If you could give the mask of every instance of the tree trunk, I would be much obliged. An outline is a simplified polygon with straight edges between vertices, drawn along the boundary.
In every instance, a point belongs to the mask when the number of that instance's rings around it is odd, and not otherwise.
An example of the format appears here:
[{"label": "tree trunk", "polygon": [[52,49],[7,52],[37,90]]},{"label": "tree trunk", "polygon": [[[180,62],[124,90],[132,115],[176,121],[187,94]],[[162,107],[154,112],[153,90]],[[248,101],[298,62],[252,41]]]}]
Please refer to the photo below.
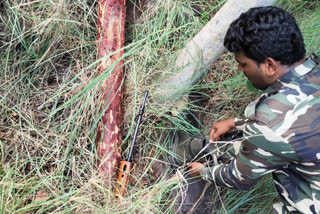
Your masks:
[{"label": "tree trunk", "polygon": [[177,101],[190,90],[190,86],[196,83],[200,78],[208,69],[210,65],[224,53],[225,49],[223,45],[224,38],[230,24],[244,12],[253,7],[266,6],[270,5],[276,0],[244,0],[240,1],[236,0],[228,0],[218,12],[192,40],[188,44],[179,54],[176,61],[173,74],[160,83],[154,96],[154,101],[165,110],[169,109],[173,103]]},{"label": "tree trunk", "polygon": [[[124,42],[125,12],[125,0],[99,0],[98,19],[98,33],[97,37],[98,53],[98,57],[102,60],[99,65],[99,74],[106,71],[110,66],[118,61],[114,69],[110,70],[107,80],[103,83],[102,88],[104,94],[101,106],[100,105],[101,111],[105,111],[98,126],[96,142],[98,153],[100,159],[99,168],[99,172],[106,178],[113,180],[117,180],[117,169],[119,166],[121,155],[122,131],[122,100],[123,64],[123,60],[119,60],[124,51],[122,50],[116,53],[119,49],[123,48]],[[105,57],[113,52],[113,56]]]}]

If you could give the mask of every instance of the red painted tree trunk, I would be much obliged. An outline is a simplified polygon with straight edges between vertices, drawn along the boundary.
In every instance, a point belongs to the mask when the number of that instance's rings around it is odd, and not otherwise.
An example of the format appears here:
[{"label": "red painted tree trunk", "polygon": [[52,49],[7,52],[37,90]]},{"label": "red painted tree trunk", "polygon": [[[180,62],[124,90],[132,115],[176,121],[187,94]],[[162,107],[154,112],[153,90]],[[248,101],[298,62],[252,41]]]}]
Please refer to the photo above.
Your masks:
[{"label": "red painted tree trunk", "polygon": [[[119,166],[121,155],[122,131],[122,96],[123,66],[123,60],[120,60],[116,65],[114,69],[110,70],[108,78],[103,84],[102,89],[104,94],[101,109],[107,107],[98,126],[98,130],[96,140],[100,161],[99,165],[100,169],[99,171],[106,179],[117,180],[117,169]],[[122,50],[106,58],[104,57],[122,48],[124,44],[125,11],[125,0],[99,0],[98,19],[98,33],[97,37],[98,53],[98,57],[103,59],[100,63],[99,68],[99,75],[114,63],[122,56],[124,51]]]}]

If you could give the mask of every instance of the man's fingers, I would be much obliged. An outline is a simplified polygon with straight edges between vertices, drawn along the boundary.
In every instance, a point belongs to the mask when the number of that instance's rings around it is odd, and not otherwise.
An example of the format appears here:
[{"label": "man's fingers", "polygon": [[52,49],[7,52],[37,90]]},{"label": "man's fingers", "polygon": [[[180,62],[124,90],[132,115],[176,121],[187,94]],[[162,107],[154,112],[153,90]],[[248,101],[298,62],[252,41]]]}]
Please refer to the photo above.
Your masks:
[{"label": "man's fingers", "polygon": [[216,131],[213,136],[213,139],[217,141],[218,140],[219,140],[221,135],[224,134],[220,131]]},{"label": "man's fingers", "polygon": [[216,122],[212,125],[209,136],[209,142],[216,141],[220,140],[220,136],[224,134],[230,130],[230,129],[235,127],[234,118],[229,118],[229,119]]},{"label": "man's fingers", "polygon": [[187,165],[187,170],[192,171],[197,170],[195,169],[199,168],[199,164],[198,166],[197,162],[192,162],[188,164]]},{"label": "man's fingers", "polygon": [[212,128],[209,135],[209,143],[213,143],[211,142],[215,141],[215,136],[214,136],[216,132],[217,129],[213,128]]},{"label": "man's fingers", "polygon": [[211,131],[209,137],[209,143],[211,143],[215,141],[218,141],[220,138],[221,134],[224,134],[220,132],[222,131],[219,131],[219,129],[215,129]]},{"label": "man's fingers", "polygon": [[201,172],[201,169],[206,166],[204,166],[204,165],[198,162],[192,162],[186,165],[188,166],[187,170],[188,169],[190,175],[194,177],[199,177]]}]

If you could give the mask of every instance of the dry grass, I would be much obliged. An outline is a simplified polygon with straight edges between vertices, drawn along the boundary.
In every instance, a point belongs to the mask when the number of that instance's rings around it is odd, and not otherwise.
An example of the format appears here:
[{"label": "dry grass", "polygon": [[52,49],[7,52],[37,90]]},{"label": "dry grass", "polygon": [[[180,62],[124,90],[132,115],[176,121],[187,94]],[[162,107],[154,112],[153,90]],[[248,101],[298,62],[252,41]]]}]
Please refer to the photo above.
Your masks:
[{"label": "dry grass", "polygon": [[[131,196],[116,204],[113,198],[112,188],[104,186],[103,180],[97,176],[96,155],[94,141],[98,112],[97,105],[99,85],[108,75],[96,76],[96,10],[96,1],[71,1],[66,3],[62,1],[20,1],[8,0],[1,3],[1,50],[0,54],[1,72],[1,114],[0,118],[1,162],[1,213],[63,213],[67,212],[80,213],[114,213],[120,210],[134,212],[159,212],[164,205],[163,198],[172,187],[160,173],[165,171],[162,164],[156,164],[159,157],[166,150],[160,141],[166,127],[164,117],[150,110],[146,112],[135,154],[135,161],[139,163],[137,167],[137,177],[133,178],[133,185],[128,192]],[[193,33],[187,30],[190,25],[197,22],[193,17],[188,18],[183,11],[172,15],[176,23],[167,23],[166,17],[170,7],[184,8],[181,2],[169,2],[152,4],[132,28],[131,33],[127,36],[128,42],[126,49],[126,70],[124,128],[126,135],[124,143],[126,146],[135,124],[134,120],[142,93],[151,88],[150,83],[155,76],[159,76],[164,63],[168,63],[170,59],[158,60],[170,55],[183,46],[181,42],[174,41],[175,37],[183,34],[192,37],[198,29],[192,29]],[[191,8],[185,8],[186,13]],[[143,20],[150,20],[149,24]],[[181,21],[185,22],[181,28]],[[158,24],[155,29],[154,24]]]},{"label": "dry grass", "polygon": [[[111,187],[106,187],[103,180],[97,174],[97,158],[94,142],[99,115],[97,103],[100,97],[99,86],[109,75],[96,76],[98,60],[96,58],[96,0],[66,0],[5,0],[0,2],[0,186],[0,213],[171,213],[174,200],[170,197],[172,190],[181,184],[181,176],[174,177],[168,181],[166,176],[168,164],[164,156],[171,154],[166,137],[167,132],[172,129],[182,129],[186,131],[200,133],[207,132],[212,122],[227,117],[240,115],[246,104],[257,95],[246,90],[245,78],[236,72],[236,66],[230,54],[223,55],[218,62],[214,64],[202,82],[190,88],[192,95],[182,107],[199,113],[203,126],[199,131],[180,116],[175,116],[174,110],[159,111],[152,100],[148,103],[134,153],[136,172],[128,192],[128,197],[119,202],[114,200]],[[135,118],[145,90],[154,91],[158,82],[170,73],[176,54],[201,28],[208,18],[212,16],[222,1],[210,1],[210,5],[203,1],[166,1],[148,1],[132,22],[127,24],[125,55],[124,118],[123,157],[128,151],[127,147],[131,139],[135,124]],[[243,201],[238,202],[232,198],[223,199],[228,210],[243,205]],[[254,199],[252,192],[240,197]],[[193,4],[201,8],[203,13],[197,13]],[[181,174],[186,172],[181,168]]]}]

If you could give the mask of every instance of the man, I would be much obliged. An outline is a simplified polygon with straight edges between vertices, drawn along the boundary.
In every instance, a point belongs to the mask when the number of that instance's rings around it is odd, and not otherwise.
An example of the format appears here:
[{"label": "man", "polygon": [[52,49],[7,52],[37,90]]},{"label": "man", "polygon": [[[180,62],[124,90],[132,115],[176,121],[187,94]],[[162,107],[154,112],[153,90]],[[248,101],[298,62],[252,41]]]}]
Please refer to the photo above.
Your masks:
[{"label": "man", "polygon": [[244,119],[233,118],[213,123],[210,134],[210,144],[215,144],[223,134],[234,128],[242,130],[244,136],[233,160],[228,164],[218,164],[208,167],[198,162],[193,162],[188,164],[192,176],[199,176],[206,181],[213,182],[226,187],[242,190],[248,190],[266,174],[272,173],[276,188],[282,201],[274,205],[274,213],[320,213],[320,74],[320,69],[311,59],[305,59],[305,50],[302,35],[293,16],[282,9],[271,6],[265,7],[253,8],[244,13],[230,25],[224,40],[224,44],[229,51],[233,53],[238,63],[238,67],[250,81],[256,89],[264,90],[262,95],[258,99],[247,106]]}]

